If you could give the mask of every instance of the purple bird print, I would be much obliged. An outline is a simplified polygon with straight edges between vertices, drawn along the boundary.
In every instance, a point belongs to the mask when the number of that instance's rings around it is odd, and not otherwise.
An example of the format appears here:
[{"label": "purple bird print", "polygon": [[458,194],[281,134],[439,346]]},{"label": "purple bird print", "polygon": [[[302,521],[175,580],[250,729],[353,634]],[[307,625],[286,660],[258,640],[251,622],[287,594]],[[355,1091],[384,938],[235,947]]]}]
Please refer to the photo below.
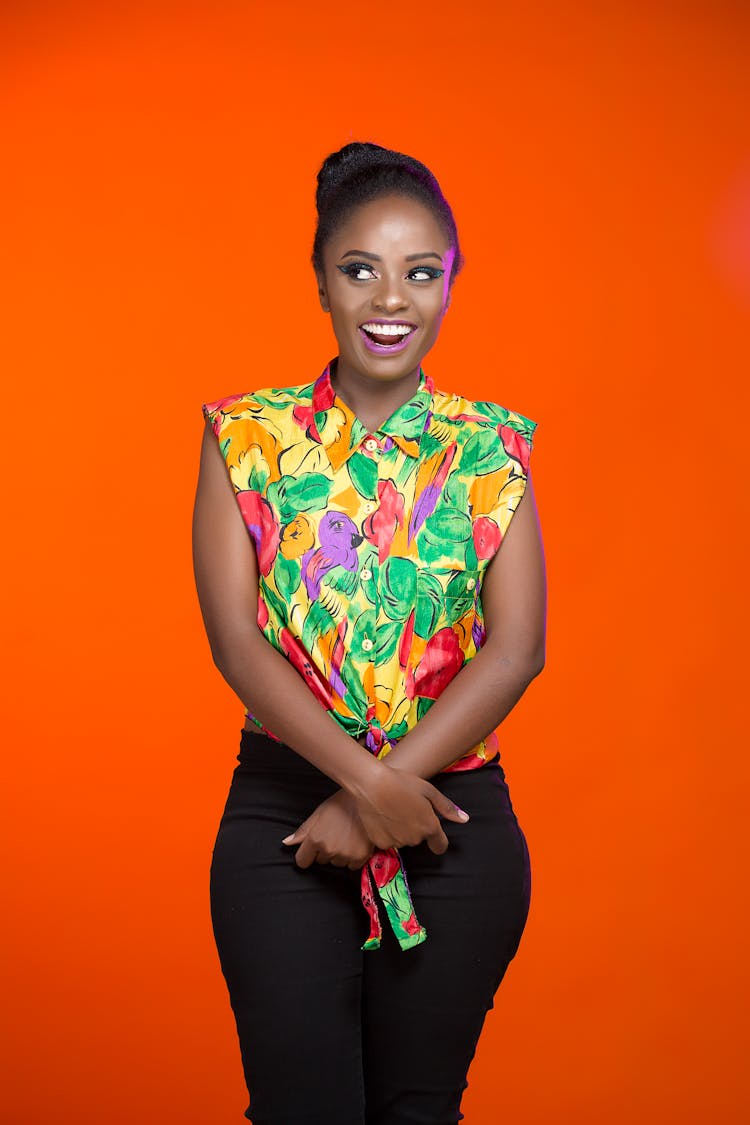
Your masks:
[{"label": "purple bird print", "polygon": [[319,597],[321,580],[333,567],[339,565],[350,571],[356,570],[358,559],[356,547],[364,540],[353,520],[343,512],[326,512],[320,522],[318,534],[320,545],[305,552],[301,560],[302,575],[310,600],[314,601]]}]

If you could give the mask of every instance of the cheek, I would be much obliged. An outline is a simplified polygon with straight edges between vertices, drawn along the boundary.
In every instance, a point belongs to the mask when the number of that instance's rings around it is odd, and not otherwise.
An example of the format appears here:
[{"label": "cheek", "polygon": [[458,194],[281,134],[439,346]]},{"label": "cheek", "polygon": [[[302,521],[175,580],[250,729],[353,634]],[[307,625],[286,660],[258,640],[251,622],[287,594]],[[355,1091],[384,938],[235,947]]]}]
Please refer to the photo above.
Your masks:
[{"label": "cheek", "polygon": [[335,318],[342,321],[352,316],[357,304],[355,295],[350,292],[352,291],[343,290],[339,287],[334,286],[329,291],[329,296],[332,312]]},{"label": "cheek", "polygon": [[428,305],[423,308],[423,317],[434,333],[439,329],[445,310],[445,301],[444,292],[442,288],[436,290],[435,295]]}]

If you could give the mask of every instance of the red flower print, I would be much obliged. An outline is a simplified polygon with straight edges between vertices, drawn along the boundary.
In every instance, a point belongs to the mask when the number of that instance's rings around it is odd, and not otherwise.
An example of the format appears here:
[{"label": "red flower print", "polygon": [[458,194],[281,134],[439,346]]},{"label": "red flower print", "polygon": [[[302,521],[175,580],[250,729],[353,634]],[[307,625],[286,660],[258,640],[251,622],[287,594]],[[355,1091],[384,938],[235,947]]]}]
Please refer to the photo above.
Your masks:
[{"label": "red flower print", "polygon": [[268,607],[260,592],[258,595],[258,600],[257,623],[260,629],[263,631],[268,623],[269,618]]},{"label": "red flower print", "polygon": [[270,572],[278,551],[280,529],[270,506],[258,491],[251,490],[242,490],[237,493],[238,502],[246,525],[255,542],[260,570],[264,577]]},{"label": "red flower print", "polygon": [[394,848],[386,850],[379,850],[375,851],[370,861],[376,884],[376,886],[381,887],[385,886],[394,878],[398,871],[400,866],[398,857]]},{"label": "red flower print", "polygon": [[206,404],[208,408],[212,413],[217,412],[228,413],[230,407],[243,398],[247,396],[244,392],[227,396]]},{"label": "red flower print", "polygon": [[311,405],[305,404],[298,404],[293,409],[292,416],[295,423],[299,428],[304,430],[316,438],[319,436],[314,421],[314,413]]},{"label": "red flower print", "polygon": [[379,548],[379,561],[383,562],[386,557],[396,531],[399,526],[403,526],[404,516],[404,497],[396,488],[391,480],[378,481],[379,508],[363,522],[363,532],[366,538]]},{"label": "red flower print", "polygon": [[417,919],[414,910],[412,913],[403,923],[403,927],[407,934],[415,934],[421,931],[422,927]]},{"label": "red flower print", "polygon": [[313,693],[327,710],[333,710],[333,700],[330,686],[314,664],[309,654],[299,640],[286,627],[282,627],[279,632],[279,638],[282,650],[303,678]]},{"label": "red flower print", "polygon": [[403,633],[399,643],[399,652],[398,656],[400,668],[403,670],[406,666],[411,649],[413,639],[415,618],[415,610],[412,609],[405,624]]},{"label": "red flower print", "polygon": [[525,473],[529,469],[530,449],[526,439],[511,426],[499,424],[497,430],[507,455],[520,463]]},{"label": "red flower print", "polygon": [[406,695],[411,700],[416,695],[436,700],[464,664],[465,656],[459,645],[458,637],[450,625],[439,630],[428,642],[423,655],[415,671],[410,668],[406,683]]},{"label": "red flower print", "polygon": [[498,549],[502,538],[500,529],[496,522],[487,516],[480,516],[474,521],[472,530],[473,540],[477,558],[482,559],[491,559]]}]

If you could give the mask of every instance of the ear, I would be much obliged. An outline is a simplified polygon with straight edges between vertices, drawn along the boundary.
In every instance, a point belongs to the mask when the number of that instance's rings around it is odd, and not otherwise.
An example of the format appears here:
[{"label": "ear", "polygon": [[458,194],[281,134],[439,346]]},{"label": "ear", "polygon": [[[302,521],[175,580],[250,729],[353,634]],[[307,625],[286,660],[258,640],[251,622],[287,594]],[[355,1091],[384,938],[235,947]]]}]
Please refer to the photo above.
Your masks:
[{"label": "ear", "polygon": [[326,313],[330,313],[330,308],[326,284],[324,276],[316,271],[316,279],[318,290],[318,294],[322,310]]}]

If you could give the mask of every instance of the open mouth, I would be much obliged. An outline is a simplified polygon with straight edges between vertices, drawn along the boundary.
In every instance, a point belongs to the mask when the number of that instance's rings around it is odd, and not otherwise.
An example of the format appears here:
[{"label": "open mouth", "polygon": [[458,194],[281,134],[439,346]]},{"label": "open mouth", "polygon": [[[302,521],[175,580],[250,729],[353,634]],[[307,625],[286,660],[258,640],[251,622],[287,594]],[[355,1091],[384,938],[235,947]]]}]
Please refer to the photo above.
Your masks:
[{"label": "open mouth", "polygon": [[407,322],[395,322],[371,321],[360,325],[360,330],[366,338],[379,347],[386,348],[393,348],[405,345],[409,337],[415,330],[416,326]]}]

